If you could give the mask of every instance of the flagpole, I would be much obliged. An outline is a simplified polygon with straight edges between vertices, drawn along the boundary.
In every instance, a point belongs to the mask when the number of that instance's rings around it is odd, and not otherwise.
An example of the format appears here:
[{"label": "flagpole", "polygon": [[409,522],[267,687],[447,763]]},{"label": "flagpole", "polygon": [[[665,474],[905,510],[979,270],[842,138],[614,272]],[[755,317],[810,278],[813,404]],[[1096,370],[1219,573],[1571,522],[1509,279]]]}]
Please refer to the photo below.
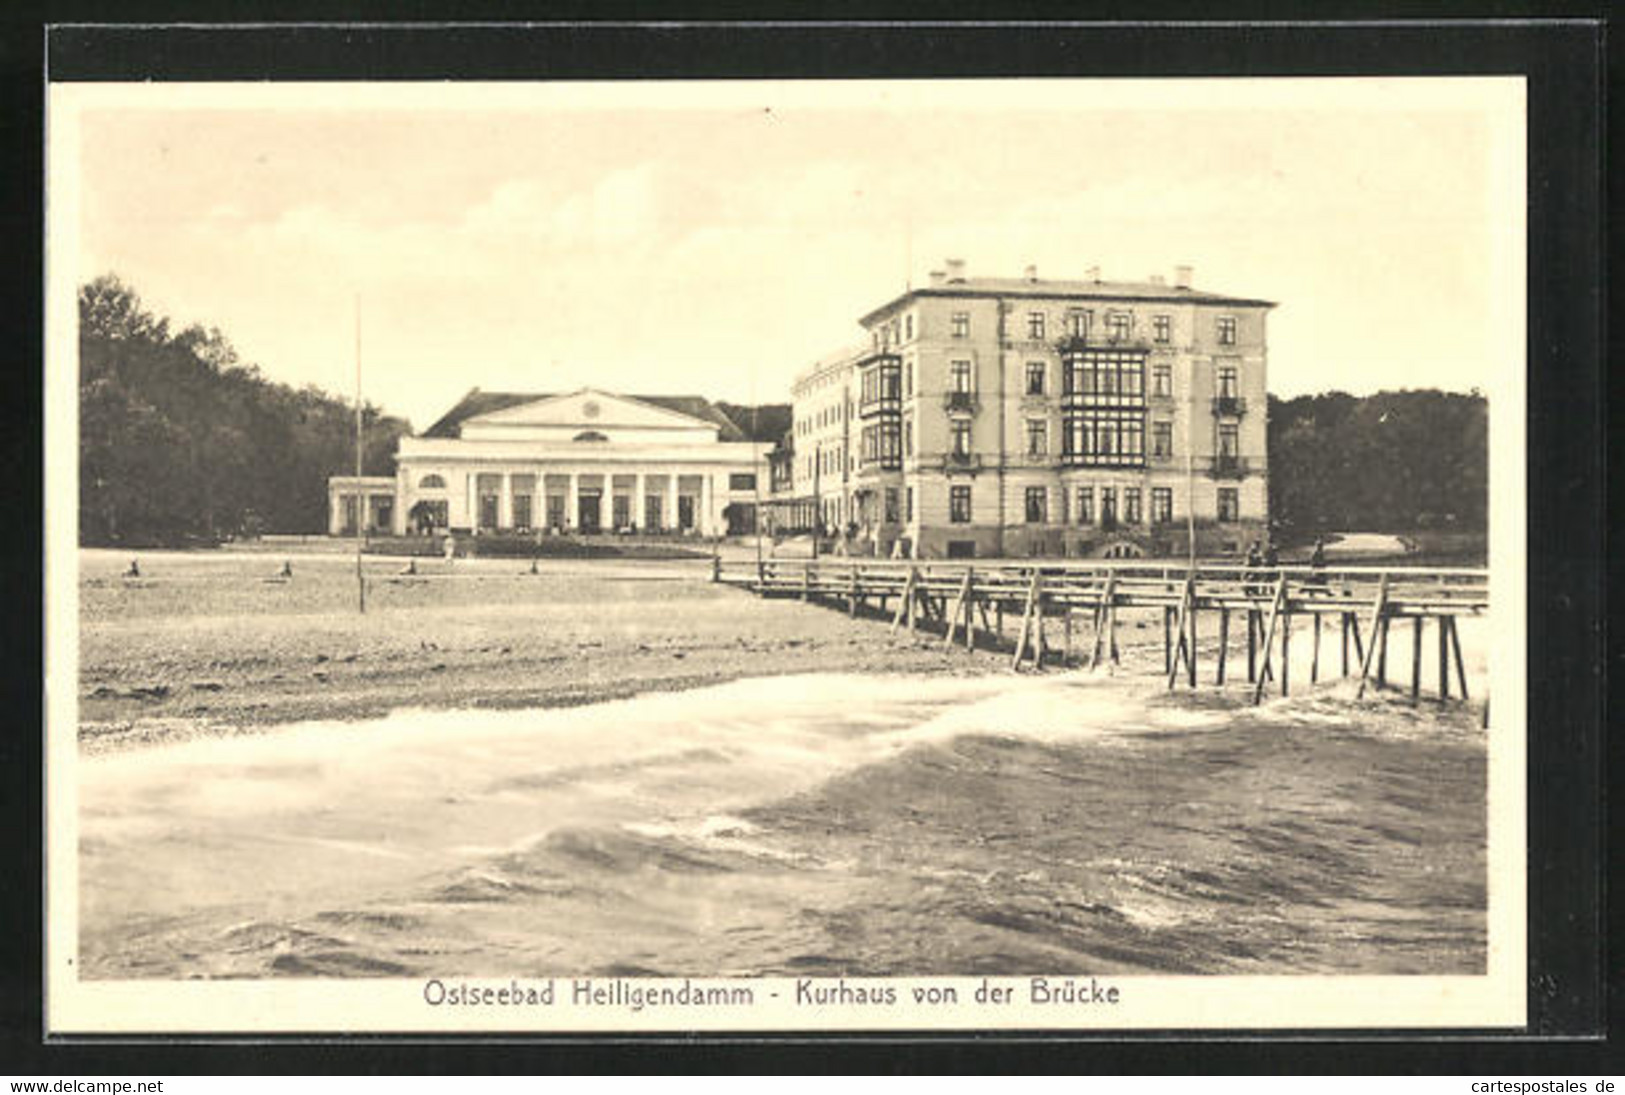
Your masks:
[{"label": "flagpole", "polygon": [[365,489],[361,481],[363,473],[363,428],[361,325],[361,298],[359,292],[355,296],[355,472],[357,483],[356,571],[359,613],[364,615],[366,610],[366,598],[362,559],[365,536],[367,497]]}]

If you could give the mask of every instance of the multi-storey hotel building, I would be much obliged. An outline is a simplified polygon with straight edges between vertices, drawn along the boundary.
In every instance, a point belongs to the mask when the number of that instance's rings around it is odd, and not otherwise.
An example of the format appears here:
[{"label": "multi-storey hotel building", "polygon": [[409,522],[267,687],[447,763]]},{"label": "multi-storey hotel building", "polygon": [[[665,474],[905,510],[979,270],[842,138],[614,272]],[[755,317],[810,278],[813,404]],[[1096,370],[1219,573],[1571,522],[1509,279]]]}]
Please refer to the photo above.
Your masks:
[{"label": "multi-storey hotel building", "polygon": [[860,553],[890,554],[898,542],[918,557],[1010,555],[1127,555],[1184,553],[1193,524],[1199,552],[1234,552],[1266,531],[1266,316],[1273,302],[1196,290],[1188,267],[1178,267],[1173,281],[1106,282],[1093,269],[1081,280],[1043,280],[1030,266],[1022,278],[972,278],[953,260],[925,286],[908,290],[860,319],[868,337],[862,349],[833,355],[798,377],[795,387],[791,491],[797,499],[815,499],[826,529],[839,529]]}]

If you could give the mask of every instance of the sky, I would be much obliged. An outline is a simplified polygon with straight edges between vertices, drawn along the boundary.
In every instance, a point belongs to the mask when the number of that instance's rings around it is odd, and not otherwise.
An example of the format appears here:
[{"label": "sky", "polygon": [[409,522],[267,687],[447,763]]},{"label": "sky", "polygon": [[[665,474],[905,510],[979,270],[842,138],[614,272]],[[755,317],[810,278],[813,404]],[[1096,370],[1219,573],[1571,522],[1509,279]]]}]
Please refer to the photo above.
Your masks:
[{"label": "sky", "polygon": [[351,88],[130,89],[84,101],[65,166],[76,184],[69,245],[77,281],[116,272],[174,324],[215,326],[268,377],[349,396],[354,388],[358,300],[365,397],[424,428],[469,389],[563,392],[585,387],[752,402],[787,402],[794,373],[862,335],[856,319],[957,256],[971,275],[1079,277],[1096,265],[1107,280],[1142,280],[1190,264],[1196,288],[1280,302],[1269,321],[1269,389],[1278,395],[1407,387],[1484,388],[1485,362],[1504,354],[1506,287],[1493,273],[1522,229],[1521,203],[1509,209],[1493,117],[1471,96],[1431,93],[1449,81],[1338,81],[1337,95],[1318,95],[1319,81],[1164,82],[1150,93],[1103,81],[526,86],[489,98],[458,87]]}]

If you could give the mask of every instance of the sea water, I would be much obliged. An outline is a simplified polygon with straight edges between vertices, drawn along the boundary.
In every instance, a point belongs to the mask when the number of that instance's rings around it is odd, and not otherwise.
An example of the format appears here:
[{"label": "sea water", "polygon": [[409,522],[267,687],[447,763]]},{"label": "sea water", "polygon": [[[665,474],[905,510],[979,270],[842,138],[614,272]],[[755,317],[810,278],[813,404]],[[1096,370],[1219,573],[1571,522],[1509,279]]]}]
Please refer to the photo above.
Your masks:
[{"label": "sea water", "polygon": [[1156,683],[1079,672],[955,679],[821,674],[757,679],[561,710],[402,711],[368,722],[307,723],[252,736],[201,739],[80,759],[80,969],[90,978],[635,975],[1420,972],[1479,973],[1485,965],[1485,747],[1473,713],[1354,698],[1347,683],[1250,708],[1237,693],[1168,694]]}]

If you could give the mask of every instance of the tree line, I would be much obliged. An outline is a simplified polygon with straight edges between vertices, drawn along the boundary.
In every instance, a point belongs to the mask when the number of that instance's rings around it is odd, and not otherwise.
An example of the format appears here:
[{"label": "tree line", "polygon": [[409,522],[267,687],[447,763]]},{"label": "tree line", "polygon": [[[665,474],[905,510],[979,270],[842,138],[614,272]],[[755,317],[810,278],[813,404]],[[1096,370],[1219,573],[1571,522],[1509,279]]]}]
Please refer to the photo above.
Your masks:
[{"label": "tree line", "polygon": [[1269,398],[1268,443],[1270,510],[1273,522],[1290,535],[1326,530],[1405,531],[1428,528],[1482,533],[1488,529],[1488,405],[1482,394],[1405,389],[1358,397],[1338,391],[1283,400]]},{"label": "tree line", "polygon": [[[113,275],[103,275],[79,290],[80,539],[86,545],[150,546],[208,542],[265,531],[317,533],[326,530],[327,477],[354,472],[354,405],[312,386],[297,388],[265,379],[254,365],[243,362],[219,330],[193,325],[173,334],[169,321],[146,310],[135,290]],[[410,432],[409,423],[363,404],[364,473],[391,475],[397,437]]]}]

